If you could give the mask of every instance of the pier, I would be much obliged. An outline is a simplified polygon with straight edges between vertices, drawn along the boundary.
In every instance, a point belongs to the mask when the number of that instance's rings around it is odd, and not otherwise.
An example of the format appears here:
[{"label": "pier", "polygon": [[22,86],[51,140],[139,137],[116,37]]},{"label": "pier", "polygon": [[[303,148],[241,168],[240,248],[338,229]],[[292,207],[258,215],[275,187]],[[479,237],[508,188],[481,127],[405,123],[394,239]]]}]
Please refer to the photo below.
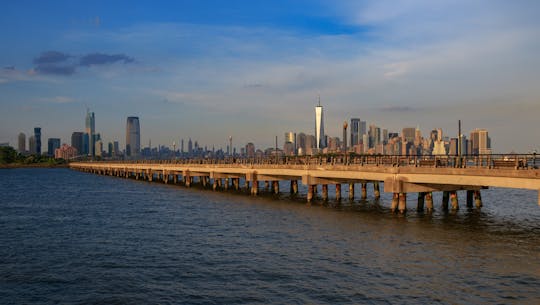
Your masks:
[{"label": "pier", "polygon": [[379,156],[365,156],[350,158],[346,156],[287,158],[213,160],[209,159],[169,161],[140,161],[74,162],[69,165],[73,169],[97,174],[176,184],[180,183],[189,188],[194,182],[214,190],[244,190],[255,196],[259,194],[261,187],[276,194],[281,193],[279,181],[290,181],[290,194],[297,194],[299,181],[307,187],[306,201],[311,202],[319,190],[323,201],[329,200],[328,195],[329,186],[335,187],[335,200],[340,201],[343,185],[348,188],[348,199],[354,201],[357,187],[360,186],[360,198],[364,200],[367,196],[368,185],[372,185],[373,195],[376,199],[380,197],[380,183],[384,185],[383,191],[393,194],[391,208],[393,212],[406,213],[408,205],[407,199],[413,199],[412,194],[417,194],[416,210],[434,210],[433,192],[443,192],[441,206],[443,210],[458,210],[460,206],[457,194],[458,190],[466,192],[466,206],[480,208],[482,204],[481,190],[491,187],[529,189],[538,191],[538,202],[540,206],[540,171],[536,166],[536,161],[528,158],[508,157],[490,155],[470,158]]}]

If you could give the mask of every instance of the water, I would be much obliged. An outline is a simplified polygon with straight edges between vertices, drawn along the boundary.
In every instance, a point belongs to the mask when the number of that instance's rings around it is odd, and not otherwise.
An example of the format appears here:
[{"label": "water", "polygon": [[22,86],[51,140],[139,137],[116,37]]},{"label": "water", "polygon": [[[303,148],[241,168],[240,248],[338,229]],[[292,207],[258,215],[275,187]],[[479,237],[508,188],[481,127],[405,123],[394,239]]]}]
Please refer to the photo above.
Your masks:
[{"label": "water", "polygon": [[[484,206],[481,211],[465,209],[461,196],[461,210],[455,214],[440,212],[440,196],[435,196],[436,212],[432,215],[418,214],[412,207],[406,216],[389,214],[390,197],[384,193],[380,202],[373,201],[322,205],[318,203],[308,206],[303,199],[290,199],[284,194],[280,198],[264,195],[256,198],[238,194],[187,189],[183,187],[86,174],[65,169],[16,169],[0,171],[0,304],[61,303],[82,304],[540,304],[540,209],[537,205],[537,192],[521,190],[493,189],[483,191]],[[409,207],[416,200],[409,195]]]}]

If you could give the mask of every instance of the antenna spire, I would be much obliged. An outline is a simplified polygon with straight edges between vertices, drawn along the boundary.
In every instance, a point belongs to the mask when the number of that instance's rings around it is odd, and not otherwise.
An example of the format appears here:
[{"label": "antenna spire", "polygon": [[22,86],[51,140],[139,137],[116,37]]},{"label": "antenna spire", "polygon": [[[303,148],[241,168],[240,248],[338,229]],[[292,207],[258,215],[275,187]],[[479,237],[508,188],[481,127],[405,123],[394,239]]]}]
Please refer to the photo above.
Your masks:
[{"label": "antenna spire", "polygon": [[321,105],[320,98],[320,94],[318,94],[318,104],[319,108]]}]

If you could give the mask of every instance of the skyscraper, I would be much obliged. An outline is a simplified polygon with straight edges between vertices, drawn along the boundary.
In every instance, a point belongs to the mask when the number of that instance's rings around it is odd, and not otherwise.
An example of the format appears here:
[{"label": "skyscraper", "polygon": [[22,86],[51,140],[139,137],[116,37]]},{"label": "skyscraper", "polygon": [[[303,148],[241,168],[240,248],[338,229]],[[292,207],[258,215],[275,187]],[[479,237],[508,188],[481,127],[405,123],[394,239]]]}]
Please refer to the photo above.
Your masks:
[{"label": "skyscraper", "polygon": [[83,154],[83,132],[73,132],[71,138],[71,146],[75,148],[76,149],[78,154],[81,155]]},{"label": "skyscraper", "polygon": [[318,106],[315,107],[315,129],[316,147],[319,151],[320,150],[326,147],[326,141],[324,129],[324,121],[323,108],[320,103],[320,97],[319,95],[318,102]]},{"label": "skyscraper", "polygon": [[360,122],[361,122],[359,118],[351,118],[350,123],[351,121],[350,132],[351,136],[350,137],[350,146],[352,147],[355,145],[359,144],[362,139],[362,134],[360,134]]},{"label": "skyscraper", "polygon": [[48,141],[48,151],[47,151],[49,156],[54,156],[55,152],[56,149],[60,148],[61,144],[61,139],[57,138],[49,138]]},{"label": "skyscraper", "polygon": [[35,127],[34,130],[35,151],[35,154],[40,155],[41,155],[41,128],[39,127]]},{"label": "skyscraper", "polygon": [[478,146],[479,154],[490,154],[492,153],[491,148],[491,140],[486,129],[478,129],[478,141],[479,139]]},{"label": "skyscraper", "polygon": [[416,128],[408,127],[402,129],[402,140],[408,142],[413,143],[415,138]]},{"label": "skyscraper", "polygon": [[35,136],[33,135],[29,137],[29,150],[30,154],[36,154],[36,145]]},{"label": "skyscraper", "polygon": [[137,157],[140,153],[140,126],[138,117],[131,116],[127,118],[126,133],[126,156],[131,157]]},{"label": "skyscraper", "polygon": [[88,137],[88,155],[93,157],[94,155],[95,157],[95,150],[94,146],[95,140],[95,117],[94,112],[89,112],[89,109],[87,109],[87,113],[85,123],[85,130]]},{"label": "skyscraper", "polygon": [[21,132],[18,137],[18,149],[20,153],[25,153],[26,149],[26,138],[25,134]]}]

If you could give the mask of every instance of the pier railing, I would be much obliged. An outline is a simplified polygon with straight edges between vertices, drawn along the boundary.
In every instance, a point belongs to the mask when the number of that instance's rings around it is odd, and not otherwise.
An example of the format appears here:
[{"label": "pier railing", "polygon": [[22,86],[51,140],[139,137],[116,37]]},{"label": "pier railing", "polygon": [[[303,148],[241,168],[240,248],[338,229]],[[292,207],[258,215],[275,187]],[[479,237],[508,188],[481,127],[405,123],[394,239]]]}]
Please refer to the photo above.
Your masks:
[{"label": "pier railing", "polygon": [[221,165],[256,166],[267,166],[272,167],[276,165],[295,166],[356,166],[416,167],[449,168],[474,168],[497,169],[537,169],[538,166],[536,158],[536,154],[496,154],[455,156],[450,155],[430,156],[381,155],[330,154],[332,155],[306,156],[289,156],[254,158],[230,157],[221,159],[205,158],[185,158],[160,160],[100,161],[103,162],[108,162],[132,164],[178,164],[201,165],[212,165],[217,166]]}]

